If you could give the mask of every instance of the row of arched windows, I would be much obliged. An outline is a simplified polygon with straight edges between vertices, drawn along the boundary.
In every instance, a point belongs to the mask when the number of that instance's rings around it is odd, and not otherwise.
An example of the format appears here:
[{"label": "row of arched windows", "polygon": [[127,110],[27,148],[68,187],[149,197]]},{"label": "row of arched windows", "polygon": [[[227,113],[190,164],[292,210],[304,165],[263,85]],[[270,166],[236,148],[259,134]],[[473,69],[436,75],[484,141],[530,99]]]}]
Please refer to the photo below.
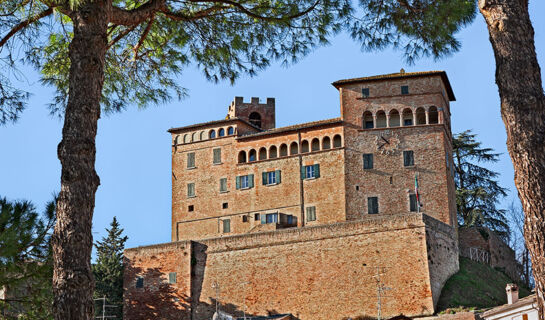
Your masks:
[{"label": "row of arched windows", "polygon": [[427,107],[429,108],[419,107],[415,109],[409,108],[403,109],[401,113],[396,109],[392,109],[387,113],[383,110],[376,111],[375,113],[368,111],[364,112],[362,120],[363,129],[382,128],[391,127],[408,126],[430,124],[439,124],[439,115],[438,108],[434,106]]},{"label": "row of arched windows", "polygon": [[289,144],[283,143],[278,147],[273,145],[268,148],[264,147],[259,148],[258,150],[254,149],[247,151],[240,151],[238,155],[238,163],[254,162],[260,160],[272,159],[280,157],[285,157],[289,155],[296,155],[300,153],[306,153],[334,148],[338,148],[342,147],[342,140],[341,135],[336,134],[332,139],[328,136],[323,137],[321,140],[318,138],[314,138],[310,141],[305,139],[301,141],[301,148],[299,148],[298,142],[294,141]]},{"label": "row of arched windows", "polygon": [[197,132],[189,133],[182,135],[176,136],[175,140],[175,144],[179,144],[186,143],[201,141],[225,136],[234,135],[235,131],[234,127],[230,126],[231,127],[224,128],[214,129]]}]

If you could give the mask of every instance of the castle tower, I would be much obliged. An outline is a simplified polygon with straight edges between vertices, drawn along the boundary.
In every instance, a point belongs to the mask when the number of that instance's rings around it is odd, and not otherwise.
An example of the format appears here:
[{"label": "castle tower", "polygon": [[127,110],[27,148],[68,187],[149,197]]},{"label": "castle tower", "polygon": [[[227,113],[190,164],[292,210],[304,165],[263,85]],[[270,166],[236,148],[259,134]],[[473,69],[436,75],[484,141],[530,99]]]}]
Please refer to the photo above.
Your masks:
[{"label": "castle tower", "polygon": [[259,128],[264,130],[275,129],[275,98],[267,98],[267,102],[265,104],[261,104],[258,97],[252,97],[250,103],[243,102],[243,97],[235,97],[229,107],[228,118],[238,118],[249,122]]}]

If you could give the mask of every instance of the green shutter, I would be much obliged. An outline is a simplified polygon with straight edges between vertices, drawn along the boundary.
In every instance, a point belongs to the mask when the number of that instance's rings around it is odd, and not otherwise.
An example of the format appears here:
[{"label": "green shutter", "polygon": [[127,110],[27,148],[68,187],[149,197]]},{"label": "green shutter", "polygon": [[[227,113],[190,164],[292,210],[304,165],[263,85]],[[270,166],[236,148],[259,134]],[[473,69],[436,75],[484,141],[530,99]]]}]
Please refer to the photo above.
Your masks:
[{"label": "green shutter", "polygon": [[240,176],[236,176],[236,189],[239,190],[240,188]]},{"label": "green shutter", "polygon": [[320,176],[320,168],[319,164],[315,164],[314,166],[315,178],[319,178]]},{"label": "green shutter", "polygon": [[253,188],[254,186],[254,176],[255,175],[252,174],[248,175],[248,186],[249,188]]},{"label": "green shutter", "polygon": [[276,182],[278,185],[281,181],[281,172],[280,170],[276,170],[275,173],[276,178]]},{"label": "green shutter", "polygon": [[267,183],[267,172],[262,172],[262,183],[263,185],[267,185],[268,181]]},{"label": "green shutter", "polygon": [[306,177],[306,168],[305,166],[301,166],[301,179],[305,179]]},{"label": "green shutter", "polygon": [[217,149],[213,149],[213,162],[214,164],[218,164],[221,163],[221,149],[219,148],[215,148]]},{"label": "green shutter", "polygon": [[262,214],[260,214],[261,225],[262,224],[266,224],[266,214],[264,213]]}]

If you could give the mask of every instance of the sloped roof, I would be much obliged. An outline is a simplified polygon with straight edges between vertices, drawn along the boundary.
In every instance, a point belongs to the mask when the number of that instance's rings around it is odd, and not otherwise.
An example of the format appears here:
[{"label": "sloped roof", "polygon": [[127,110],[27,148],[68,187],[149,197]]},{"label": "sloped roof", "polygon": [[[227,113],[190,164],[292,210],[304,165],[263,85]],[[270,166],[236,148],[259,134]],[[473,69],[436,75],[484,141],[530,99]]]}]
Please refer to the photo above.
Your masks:
[{"label": "sloped roof", "polygon": [[445,84],[450,101],[454,101],[456,100],[452,89],[449,80],[445,71],[425,71],[421,72],[402,72],[380,75],[339,80],[332,83],[333,86],[338,89],[342,85],[361,82],[365,82],[387,80],[391,80],[407,78],[423,77],[437,75],[441,76],[442,79]]},{"label": "sloped roof", "polygon": [[515,302],[511,304],[505,304],[491,309],[487,311],[482,314],[482,317],[487,317],[514,309],[525,306],[526,305],[530,305],[534,304],[537,309],[537,305],[536,294],[532,294],[528,296],[523,298],[522,298]]},{"label": "sloped roof", "polygon": [[246,134],[239,137],[236,139],[241,139],[260,136],[266,135],[270,135],[280,133],[291,131],[325,125],[333,124],[342,123],[342,121],[340,117],[336,118],[304,123],[299,124],[290,126],[282,127],[268,130],[260,132]]}]

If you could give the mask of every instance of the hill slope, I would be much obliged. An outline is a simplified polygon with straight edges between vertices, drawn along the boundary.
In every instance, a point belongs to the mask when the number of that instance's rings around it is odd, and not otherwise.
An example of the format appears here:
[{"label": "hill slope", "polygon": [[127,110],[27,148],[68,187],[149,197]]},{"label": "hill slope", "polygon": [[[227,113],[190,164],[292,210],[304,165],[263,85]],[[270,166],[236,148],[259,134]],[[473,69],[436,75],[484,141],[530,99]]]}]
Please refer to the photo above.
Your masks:
[{"label": "hill slope", "polygon": [[[507,299],[505,290],[506,284],[514,282],[505,274],[487,265],[475,262],[467,258],[460,257],[460,270],[448,280],[443,289],[441,295],[437,308],[440,311],[450,308],[464,307],[481,309],[501,305],[507,303]],[[520,297],[524,297],[530,294],[529,290],[519,286],[519,291]]]}]

